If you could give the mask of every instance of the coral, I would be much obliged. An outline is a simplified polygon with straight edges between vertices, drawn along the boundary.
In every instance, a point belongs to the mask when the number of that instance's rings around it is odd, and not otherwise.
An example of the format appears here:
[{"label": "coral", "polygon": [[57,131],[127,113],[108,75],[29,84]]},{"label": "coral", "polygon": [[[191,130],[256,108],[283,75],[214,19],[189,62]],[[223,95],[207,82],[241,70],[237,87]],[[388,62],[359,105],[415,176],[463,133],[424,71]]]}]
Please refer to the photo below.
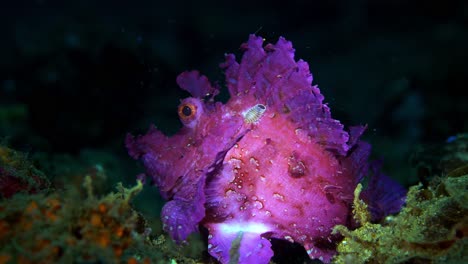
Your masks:
[{"label": "coral", "polygon": [[[95,188],[94,178],[101,184],[100,178],[108,178],[103,167],[99,172],[83,170],[78,166],[71,168],[67,175],[74,175],[74,180],[64,184],[63,189],[43,188],[38,184],[38,179],[49,186],[49,181],[45,174],[34,167],[25,154],[5,147],[0,147],[0,159],[2,166],[2,176],[12,175],[17,178],[16,185],[4,185],[3,190],[16,190],[0,201],[0,263],[127,263],[131,264],[142,263],[197,263],[193,257],[200,258],[200,240],[196,238],[189,238],[190,247],[176,245],[159,233],[153,234],[141,214],[132,208],[131,201],[143,189],[140,181],[133,188],[124,188],[122,184],[117,184],[117,191],[103,195],[102,188]],[[81,172],[82,181],[77,185],[77,181]],[[78,164],[78,160],[70,160],[70,164]],[[97,177],[96,173],[103,175]]]},{"label": "coral", "polygon": [[171,260],[186,263],[196,263],[194,260],[181,256],[181,248],[167,243],[162,235],[157,239],[150,239],[148,231],[145,227],[145,220],[129,206],[129,202],[142,188],[141,184],[127,190],[122,185],[118,185],[119,192],[109,194],[99,199],[93,196],[90,178],[85,181],[87,196],[81,203],[75,202],[80,197],[76,189],[68,192],[55,192],[48,195],[42,193],[32,195],[20,194],[7,201],[0,203],[0,263],[5,263],[11,261],[19,263],[97,262],[102,261],[109,263],[167,263]]},{"label": "coral", "polygon": [[354,209],[354,215],[362,225],[354,231],[342,226],[336,226],[334,231],[342,234],[345,238],[338,246],[338,254],[333,261],[339,263],[421,263],[417,261],[436,263],[466,263],[468,259],[468,174],[444,178],[437,186],[424,188],[421,184],[410,188],[407,196],[406,205],[397,216],[388,216],[383,223],[373,223],[369,221],[367,208],[363,201],[359,199],[360,190],[359,185],[355,192]]},{"label": "coral", "polygon": [[126,250],[144,238],[139,238],[138,229],[144,223],[137,213],[130,208],[129,199],[142,189],[141,184],[130,189],[126,189],[119,185],[119,191],[98,199],[92,194],[90,177],[85,181],[89,196],[80,203],[76,202],[80,197],[76,190],[71,190],[67,192],[54,192],[50,194],[41,193],[32,195],[20,194],[11,199],[0,204],[1,227],[0,236],[1,254],[20,263],[40,263],[82,261],[113,260],[117,261],[124,257]]},{"label": "coral", "polygon": [[450,173],[454,173],[457,168],[459,174],[463,167],[467,171],[466,167],[468,164],[468,133],[450,136],[445,143],[436,143],[429,145],[422,145],[417,147],[411,157],[411,162],[413,166],[417,168],[419,178],[421,182],[427,185],[431,180],[432,177],[442,177]]},{"label": "coral", "polygon": [[25,154],[13,150],[7,147],[0,145],[0,198],[9,198],[19,192],[35,193],[41,190],[46,189],[50,186],[50,182],[42,172],[36,169],[34,165],[27,159]]},{"label": "coral", "polygon": [[73,155],[65,153],[47,153],[39,152],[31,155],[31,159],[37,166],[41,170],[50,178],[53,186],[58,189],[62,189],[69,185],[80,186],[83,180],[83,175],[87,175],[91,177],[93,184],[93,189],[95,193],[103,194],[111,192],[116,183],[117,179],[124,179],[125,171],[120,165],[121,161],[118,158],[115,153],[105,151],[96,149],[81,149],[78,155]]}]

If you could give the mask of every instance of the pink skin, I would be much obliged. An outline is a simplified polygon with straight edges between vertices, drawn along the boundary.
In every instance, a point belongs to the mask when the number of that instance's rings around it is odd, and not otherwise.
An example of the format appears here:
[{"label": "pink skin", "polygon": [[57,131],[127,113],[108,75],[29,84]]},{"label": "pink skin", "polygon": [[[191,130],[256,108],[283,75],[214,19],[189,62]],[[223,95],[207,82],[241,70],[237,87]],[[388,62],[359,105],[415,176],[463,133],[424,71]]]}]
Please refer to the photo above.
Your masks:
[{"label": "pink skin", "polygon": [[[230,263],[232,244],[239,254],[238,263],[267,263],[273,255],[269,238],[276,238],[298,243],[303,245],[310,257],[329,262],[335,253],[337,237],[330,234],[334,225],[348,223],[353,191],[359,181],[367,172],[367,160],[371,146],[358,140],[365,127],[352,127],[348,133],[341,123],[333,118],[317,86],[312,85],[312,78],[307,63],[295,60],[291,43],[281,38],[275,45],[269,44],[263,47],[263,39],[252,35],[244,46],[245,53],[240,63],[236,62],[233,55],[226,55],[226,61],[220,66],[226,70],[226,82],[231,98],[226,104],[213,101],[218,90],[196,71],[182,73],[176,80],[181,88],[191,93],[193,97],[182,100],[181,107],[188,103],[198,109],[192,117],[180,116],[184,126],[175,136],[167,137],[153,127],[146,135],[134,137],[129,135],[125,141],[131,157],[143,160],[147,175],[158,186],[163,197],[168,200],[161,214],[165,230],[177,241],[184,241],[190,233],[197,231],[200,224],[209,229],[208,252],[222,263]],[[254,117],[246,113],[258,104],[265,106],[265,111]]]},{"label": "pink skin", "polygon": [[220,249],[211,243],[215,236],[223,236],[227,232],[219,229],[228,225],[259,225],[255,228],[262,231],[256,234],[253,229],[250,236],[243,236],[243,242],[249,239],[265,244],[257,237],[279,238],[304,245],[310,257],[326,261],[330,260],[334,253],[333,242],[336,238],[329,234],[336,224],[346,224],[354,189],[356,185],[356,170],[340,165],[342,160],[325,150],[293,123],[289,122],[283,115],[267,108],[267,110],[256,124],[252,125],[249,132],[227,152],[222,170],[219,176],[207,186],[207,215],[203,223],[210,230],[210,253],[224,262],[228,261],[228,255],[216,252]]}]

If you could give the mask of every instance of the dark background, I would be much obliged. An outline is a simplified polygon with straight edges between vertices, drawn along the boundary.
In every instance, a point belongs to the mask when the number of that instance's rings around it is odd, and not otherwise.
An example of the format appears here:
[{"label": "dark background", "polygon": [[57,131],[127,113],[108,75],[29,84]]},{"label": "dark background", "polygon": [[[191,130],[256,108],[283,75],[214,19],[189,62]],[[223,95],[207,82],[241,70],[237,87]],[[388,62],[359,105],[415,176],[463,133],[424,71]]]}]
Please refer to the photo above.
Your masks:
[{"label": "dark background", "polygon": [[218,67],[226,51],[240,56],[239,46],[253,32],[275,43],[280,35],[293,42],[297,57],[308,61],[314,77],[331,108],[333,116],[347,125],[368,124],[366,139],[373,144],[375,157],[384,159],[386,172],[406,185],[418,182],[407,162],[414,148],[421,144],[442,143],[449,137],[468,131],[468,62],[468,1],[377,0],[277,1],[63,1],[2,1],[0,9],[0,136],[8,146],[31,153],[48,153],[48,158],[63,155],[83,158],[90,150],[105,154],[113,161],[116,180],[134,182],[134,173],[141,171],[127,155],[123,146],[123,138],[127,132],[142,133],[152,122],[168,134],[175,133],[180,126],[176,111],[179,100],[188,95],[176,88],[175,77],[184,70],[198,69],[212,81],[223,84],[223,73]]}]

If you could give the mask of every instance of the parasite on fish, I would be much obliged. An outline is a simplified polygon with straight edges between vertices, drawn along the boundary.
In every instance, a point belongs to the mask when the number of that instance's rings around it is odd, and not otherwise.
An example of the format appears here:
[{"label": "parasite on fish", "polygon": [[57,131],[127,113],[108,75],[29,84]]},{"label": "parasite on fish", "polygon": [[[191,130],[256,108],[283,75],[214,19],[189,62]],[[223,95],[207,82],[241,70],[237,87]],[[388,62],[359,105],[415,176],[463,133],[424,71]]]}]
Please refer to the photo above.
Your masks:
[{"label": "parasite on fish", "polygon": [[258,121],[262,116],[266,110],[266,106],[262,104],[258,104],[248,109],[244,112],[243,111],[244,121],[247,123],[254,123]]}]

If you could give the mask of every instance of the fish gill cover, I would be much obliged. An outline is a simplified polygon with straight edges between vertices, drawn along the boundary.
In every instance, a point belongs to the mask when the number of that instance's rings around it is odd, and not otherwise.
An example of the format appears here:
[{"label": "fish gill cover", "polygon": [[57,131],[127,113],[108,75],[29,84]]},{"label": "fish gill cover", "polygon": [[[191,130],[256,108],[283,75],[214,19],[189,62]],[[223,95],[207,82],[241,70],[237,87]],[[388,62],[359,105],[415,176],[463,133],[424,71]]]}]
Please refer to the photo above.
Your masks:
[{"label": "fish gill cover", "polygon": [[[216,102],[214,98],[220,91],[197,71],[184,72],[178,76],[177,82],[182,89],[191,93],[192,97],[182,100],[177,112],[184,126],[177,134],[168,137],[152,125],[146,135],[134,136],[128,135],[125,143],[131,157],[142,161],[146,169],[146,174],[159,189],[163,197],[168,200],[161,213],[164,228],[175,241],[183,241],[201,225],[208,229],[208,252],[222,263],[229,263],[231,245],[237,245],[239,263],[267,263],[273,255],[270,239],[280,239],[301,244],[306,250],[310,258],[330,262],[336,251],[336,244],[340,239],[339,235],[332,234],[333,227],[337,225],[351,226],[351,215],[354,189],[373,166],[368,160],[371,149],[371,145],[359,139],[366,126],[350,127],[348,132],[341,123],[331,117],[331,113],[317,85],[312,85],[312,77],[307,63],[303,60],[295,61],[292,43],[281,37],[276,44],[263,45],[263,38],[251,34],[249,41],[241,46],[244,51],[241,61],[237,62],[233,54],[227,54],[220,67],[224,69],[230,98],[226,103]],[[405,190],[379,172],[374,172],[369,191],[363,193],[363,197],[371,202],[371,211],[374,218],[397,212],[404,202]]]}]

